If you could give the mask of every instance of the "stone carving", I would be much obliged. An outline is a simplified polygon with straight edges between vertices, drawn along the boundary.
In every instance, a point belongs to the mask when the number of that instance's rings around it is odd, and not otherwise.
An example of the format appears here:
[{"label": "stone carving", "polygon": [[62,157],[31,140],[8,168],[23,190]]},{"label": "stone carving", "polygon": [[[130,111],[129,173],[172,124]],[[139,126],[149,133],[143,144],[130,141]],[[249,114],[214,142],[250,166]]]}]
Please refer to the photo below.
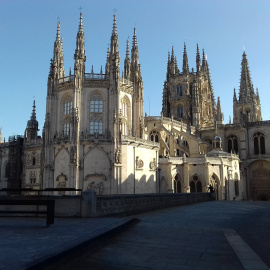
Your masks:
[{"label": "stone carving", "polygon": [[121,164],[121,150],[120,149],[116,149],[115,154],[115,163],[117,164]]},{"label": "stone carving", "polygon": [[76,151],[76,147],[75,146],[71,146],[70,153],[70,163],[75,164],[76,162],[76,158],[77,154]]},{"label": "stone carving", "polygon": [[156,170],[157,167],[157,163],[155,158],[153,158],[153,162],[152,160],[149,165],[151,171],[152,170]]},{"label": "stone carving", "polygon": [[96,192],[96,194],[101,195],[102,195],[104,188],[104,186],[103,182],[100,182],[96,184],[94,181],[92,182],[88,185],[87,189],[90,189]]},{"label": "stone carving", "polygon": [[144,164],[144,163],[140,158],[139,160],[139,156],[137,156],[136,159],[136,169],[140,169],[143,168]]}]

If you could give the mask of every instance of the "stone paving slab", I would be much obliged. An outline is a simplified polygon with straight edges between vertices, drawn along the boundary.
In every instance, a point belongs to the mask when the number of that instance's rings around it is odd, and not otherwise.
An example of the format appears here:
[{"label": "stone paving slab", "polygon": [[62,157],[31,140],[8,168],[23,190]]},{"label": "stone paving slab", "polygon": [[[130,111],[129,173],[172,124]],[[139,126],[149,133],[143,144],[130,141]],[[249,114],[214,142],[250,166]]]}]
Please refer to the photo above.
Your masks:
[{"label": "stone paving slab", "polygon": [[[270,261],[268,254],[270,253],[270,202],[240,202],[214,201],[160,210],[125,218],[71,219],[56,219],[55,225],[48,228],[44,227],[44,219],[0,218],[0,233],[3,239],[0,243],[0,269],[11,270],[21,269],[72,270],[86,270],[123,269],[127,270],[154,269],[182,269],[186,270],[199,269],[241,270],[246,269],[269,269]],[[107,239],[106,232],[114,231],[135,219],[141,220],[133,226],[126,227],[121,233],[117,233],[100,248],[93,249],[82,245],[87,239],[89,243],[93,239]],[[39,263],[46,258],[49,263],[51,258],[57,258],[45,266]],[[57,254],[66,255],[58,258]],[[236,249],[232,246],[237,243]],[[91,246],[96,246],[97,241]]]},{"label": "stone paving slab", "polygon": [[[270,202],[236,202],[216,201],[183,206],[174,208],[166,209],[134,216],[141,220],[138,224],[121,233],[101,249],[94,253],[89,253],[82,256],[73,264],[66,266],[60,269],[71,270],[79,269],[82,270],[90,269],[94,270],[113,269],[135,269],[139,270],[144,269],[159,269],[208,270],[217,270],[269,269],[260,256],[253,256],[257,251],[259,255],[270,252],[269,239],[270,211]],[[231,247],[232,241],[227,240],[226,235],[229,231],[233,231],[238,241],[241,233],[244,238],[238,250]],[[258,240],[264,237],[267,243],[263,246],[266,250],[262,251]],[[245,248],[247,244],[243,244],[244,239],[253,244],[249,250]],[[253,234],[257,234],[257,239],[253,239]],[[259,260],[247,260],[255,257]],[[256,215],[256,219],[252,218]]]},{"label": "stone paving slab", "polygon": [[55,218],[55,224],[48,227],[46,227],[44,218],[0,217],[0,233],[1,237],[0,244],[0,269],[7,270],[27,269],[36,265],[48,259],[55,257],[62,253],[80,245],[120,227],[130,222],[131,218],[86,218],[82,219],[78,218]]}]

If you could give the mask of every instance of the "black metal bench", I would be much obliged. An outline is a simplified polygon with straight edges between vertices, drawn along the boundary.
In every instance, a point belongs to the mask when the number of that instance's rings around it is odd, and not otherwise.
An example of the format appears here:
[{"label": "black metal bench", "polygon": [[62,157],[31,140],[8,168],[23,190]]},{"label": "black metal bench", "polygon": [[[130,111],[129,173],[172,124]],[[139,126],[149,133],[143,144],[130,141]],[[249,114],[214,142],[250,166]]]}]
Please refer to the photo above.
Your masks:
[{"label": "black metal bench", "polygon": [[[13,214],[46,214],[47,216],[47,220],[46,225],[48,226],[52,224],[54,224],[54,213],[55,201],[53,200],[44,200],[24,199],[0,199],[0,205],[28,205],[37,206],[37,210],[0,210],[0,213]],[[47,210],[39,210],[39,206],[45,206],[43,205],[47,206]]]}]

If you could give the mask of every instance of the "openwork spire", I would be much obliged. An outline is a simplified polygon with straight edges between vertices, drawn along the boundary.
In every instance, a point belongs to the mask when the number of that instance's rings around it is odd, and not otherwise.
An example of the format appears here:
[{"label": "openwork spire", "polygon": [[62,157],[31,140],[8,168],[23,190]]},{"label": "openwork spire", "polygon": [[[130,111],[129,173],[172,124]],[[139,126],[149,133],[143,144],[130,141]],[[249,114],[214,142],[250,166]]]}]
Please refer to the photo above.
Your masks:
[{"label": "openwork spire", "polygon": [[114,14],[113,17],[113,28],[111,38],[111,52],[112,54],[117,53],[118,53],[118,38],[117,29],[116,18],[116,14]]},{"label": "openwork spire", "polygon": [[186,47],[186,43],[184,43],[184,47],[183,58],[183,68],[182,66],[183,73],[189,73],[189,67],[187,54]]},{"label": "openwork spire", "polygon": [[203,52],[202,63],[202,70],[204,70],[206,68],[207,64],[205,53],[203,48]]},{"label": "openwork spire", "polygon": [[79,28],[79,32],[83,32],[83,24],[82,17],[82,13],[80,13],[80,19]]},{"label": "openwork spire", "polygon": [[74,57],[75,60],[82,59],[85,61],[85,57],[84,42],[83,21],[82,23],[82,13],[80,13],[80,17],[79,28],[77,33],[76,46]]},{"label": "openwork spire", "polygon": [[137,47],[137,39],[136,32],[136,28],[134,27],[133,41],[133,45],[132,43],[133,48]]},{"label": "openwork spire", "polygon": [[60,41],[60,21],[58,21],[57,26],[57,32],[56,37],[56,41]]},{"label": "openwork spire", "polygon": [[254,94],[254,90],[253,85],[251,79],[248,62],[245,51],[244,51],[242,56],[241,69],[240,89],[239,94],[239,102],[242,103],[247,103],[251,102],[252,97]]},{"label": "openwork spire", "polygon": [[140,77],[141,77],[140,71],[139,56],[138,46],[137,43],[136,28],[134,28],[133,40],[132,44],[131,55],[131,70],[133,81],[135,81]]},{"label": "openwork spire", "polygon": [[198,73],[201,69],[201,61],[199,49],[198,43],[197,45],[196,60],[196,65],[197,71]]},{"label": "openwork spire", "polygon": [[129,42],[127,39],[126,48],[126,55],[124,63],[124,78],[130,80],[131,65],[129,53]]},{"label": "openwork spire", "polygon": [[54,46],[53,59],[51,59],[50,70],[49,78],[50,76],[50,78],[55,80],[56,81],[60,78],[65,77],[64,65],[63,46],[63,41],[61,37],[60,36],[60,21],[58,21],[57,24],[56,39],[54,43]]}]

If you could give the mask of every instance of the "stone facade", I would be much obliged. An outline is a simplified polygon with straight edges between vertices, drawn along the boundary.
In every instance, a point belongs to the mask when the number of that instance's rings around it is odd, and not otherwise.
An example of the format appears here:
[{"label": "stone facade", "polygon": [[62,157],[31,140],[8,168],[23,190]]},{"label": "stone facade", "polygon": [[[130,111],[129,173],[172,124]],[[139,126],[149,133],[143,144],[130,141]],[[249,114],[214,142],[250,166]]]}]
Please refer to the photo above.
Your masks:
[{"label": "stone facade", "polygon": [[[233,124],[224,125],[220,99],[215,100],[208,63],[204,51],[201,58],[198,44],[196,55],[196,69],[189,69],[188,57],[184,43],[182,71],[178,67],[173,47],[168,59],[166,79],[164,83],[162,113],[158,117],[144,115],[143,86],[136,32],[134,28],[131,51],[127,42],[123,73],[120,77],[120,63],[116,17],[114,16],[112,31],[105,69],[98,73],[85,73],[86,56],[84,46],[84,35],[82,14],[80,14],[79,27],[76,39],[76,47],[74,57],[74,68],[67,76],[64,69],[63,42],[60,36],[60,22],[58,22],[53,57],[51,61],[47,87],[46,116],[41,138],[38,134],[38,123],[36,119],[35,103],[25,131],[21,157],[22,171],[18,165],[18,181],[20,187],[37,189],[52,188],[79,188],[83,190],[93,190],[99,195],[157,193],[183,193],[208,192],[210,185],[214,187],[216,199],[238,200],[247,199],[270,199],[270,154],[269,142],[270,123],[262,120],[259,93],[253,89],[246,54],[243,55],[239,97],[234,93],[234,115]],[[0,148],[0,156],[1,172],[0,187],[8,187],[11,156],[11,143],[1,143]]]}]

